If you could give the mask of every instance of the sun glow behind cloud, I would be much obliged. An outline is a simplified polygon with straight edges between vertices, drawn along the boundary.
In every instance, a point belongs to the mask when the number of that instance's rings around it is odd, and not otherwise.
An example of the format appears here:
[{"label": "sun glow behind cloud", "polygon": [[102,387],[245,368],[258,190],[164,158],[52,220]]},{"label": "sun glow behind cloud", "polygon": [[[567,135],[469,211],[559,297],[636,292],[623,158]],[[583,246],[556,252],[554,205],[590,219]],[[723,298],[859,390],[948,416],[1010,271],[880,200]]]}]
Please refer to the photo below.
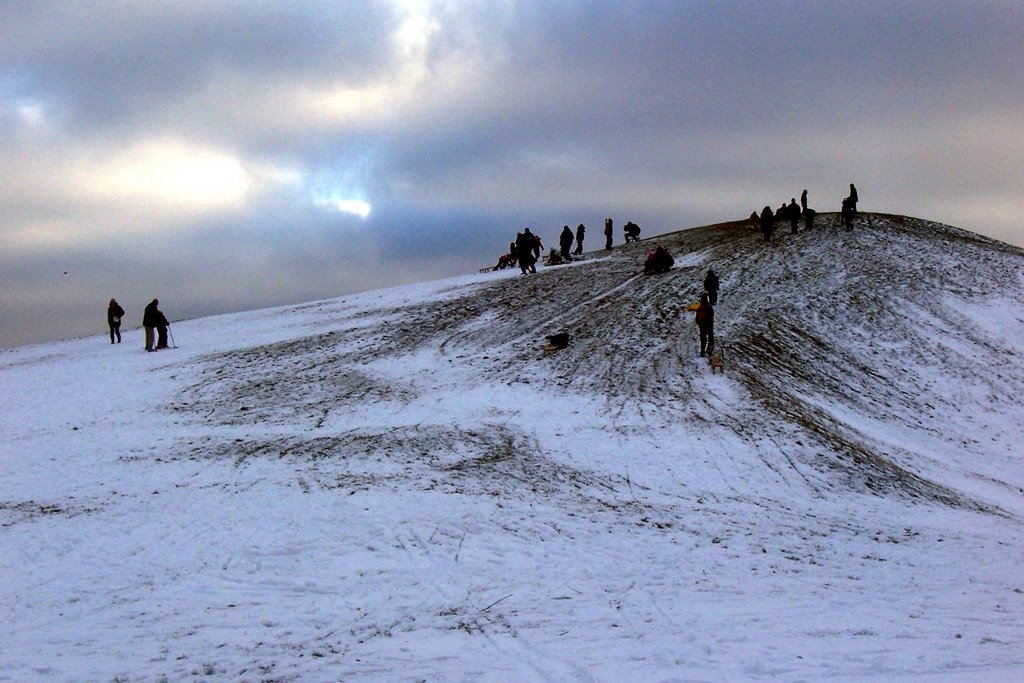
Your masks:
[{"label": "sun glow behind cloud", "polygon": [[83,184],[91,194],[104,198],[148,200],[201,210],[237,205],[243,200],[253,181],[240,160],[230,154],[193,147],[174,141],[143,142],[117,154],[110,161],[82,170]]}]

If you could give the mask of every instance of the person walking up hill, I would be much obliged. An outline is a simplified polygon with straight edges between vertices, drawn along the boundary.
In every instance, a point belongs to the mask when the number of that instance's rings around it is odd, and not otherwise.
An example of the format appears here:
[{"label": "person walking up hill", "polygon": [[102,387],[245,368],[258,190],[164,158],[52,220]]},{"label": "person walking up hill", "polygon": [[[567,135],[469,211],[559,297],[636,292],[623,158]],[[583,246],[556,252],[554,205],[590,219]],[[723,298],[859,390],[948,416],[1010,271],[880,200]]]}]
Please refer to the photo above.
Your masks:
[{"label": "person walking up hill", "polygon": [[110,335],[111,344],[117,343],[121,343],[121,337],[120,330],[121,320],[125,313],[123,309],[114,298],[111,298],[108,305],[107,314],[107,318]]},{"label": "person walking up hill", "polygon": [[695,322],[699,328],[700,348],[700,356],[705,356],[713,351],[714,343],[714,310],[709,300],[709,296],[707,292],[701,293],[700,303],[695,314]]}]

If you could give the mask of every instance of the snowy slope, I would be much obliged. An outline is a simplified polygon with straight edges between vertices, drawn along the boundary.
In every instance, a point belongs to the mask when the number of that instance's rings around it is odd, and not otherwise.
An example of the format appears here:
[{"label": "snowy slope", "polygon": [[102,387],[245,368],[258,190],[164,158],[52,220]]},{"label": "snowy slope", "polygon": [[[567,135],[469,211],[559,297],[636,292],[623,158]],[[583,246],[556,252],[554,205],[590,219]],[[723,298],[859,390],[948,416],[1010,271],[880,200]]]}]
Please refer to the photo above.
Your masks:
[{"label": "snowy slope", "polygon": [[[138,330],[114,347],[101,337],[16,349],[0,355],[0,681],[332,680],[1017,680],[1024,675],[1024,402],[1024,252],[958,229],[909,218],[869,214],[847,233],[826,213],[812,233],[781,234],[768,246],[747,225],[727,224],[682,231],[527,276],[505,271],[283,308],[176,323],[177,349],[147,355]],[[698,352],[690,305],[709,266],[723,279],[715,332],[725,350],[726,374],[712,375]],[[662,276],[639,275],[643,253],[657,241],[676,254],[676,268]],[[544,334],[571,333],[570,348],[544,355]]]}]

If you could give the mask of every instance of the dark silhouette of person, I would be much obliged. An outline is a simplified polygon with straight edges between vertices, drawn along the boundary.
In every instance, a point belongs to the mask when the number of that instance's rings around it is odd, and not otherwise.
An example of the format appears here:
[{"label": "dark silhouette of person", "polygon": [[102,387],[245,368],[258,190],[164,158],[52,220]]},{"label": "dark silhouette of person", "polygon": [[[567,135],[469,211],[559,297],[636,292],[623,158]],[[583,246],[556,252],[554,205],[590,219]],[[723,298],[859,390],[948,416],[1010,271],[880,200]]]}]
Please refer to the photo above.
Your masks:
[{"label": "dark silhouette of person", "polygon": [[608,250],[612,249],[613,245],[612,243],[613,239],[613,222],[611,218],[606,218],[604,226],[604,233],[606,240],[606,244],[605,249]]},{"label": "dark silhouette of person", "polygon": [[695,314],[695,321],[699,329],[700,347],[700,356],[705,356],[713,351],[714,343],[714,310],[709,300],[709,296],[707,292],[701,293],[700,303]]},{"label": "dark silhouette of person", "polygon": [[583,252],[583,245],[585,234],[585,227],[583,224],[579,224],[576,230],[575,236],[576,242],[576,248],[574,254],[577,255],[581,255]]},{"label": "dark silhouette of person", "polygon": [[805,231],[809,231],[813,228],[814,220],[816,213],[814,209],[809,208],[805,208],[803,212],[804,220],[804,225]]},{"label": "dark silhouette of person", "polygon": [[771,207],[766,205],[763,209],[760,215],[760,225],[764,241],[770,242],[772,237],[774,217]]},{"label": "dark silhouette of person", "polygon": [[704,289],[708,292],[709,300],[712,305],[716,305],[717,303],[719,288],[719,280],[716,274],[710,268],[703,282]]},{"label": "dark silhouette of person", "polygon": [[667,272],[674,266],[674,259],[670,253],[662,246],[658,245],[655,250],[647,253],[644,269],[645,274],[654,274]]},{"label": "dark silhouette of person", "polygon": [[156,326],[158,335],[156,349],[164,349],[168,348],[168,332],[169,322],[161,309],[157,308]]},{"label": "dark silhouette of person", "polygon": [[156,344],[154,340],[156,327],[158,326],[160,319],[160,315],[158,309],[159,304],[158,299],[154,299],[144,308],[143,325],[145,332],[145,351],[155,351]]},{"label": "dark silhouette of person", "polygon": [[800,208],[797,206],[795,198],[791,198],[791,201],[787,208],[788,217],[790,221],[792,234],[797,234],[798,230],[798,221],[800,214]]},{"label": "dark silhouette of person", "polygon": [[801,207],[802,211],[806,211],[808,208],[808,192],[805,188],[801,194]]},{"label": "dark silhouette of person", "polygon": [[632,221],[628,221],[624,226],[625,243],[630,241],[637,242],[639,239],[639,235],[641,231],[640,227]]},{"label": "dark silhouette of person", "polygon": [[516,239],[516,250],[518,254],[518,260],[519,266],[523,274],[530,272],[536,273],[534,262],[535,258],[533,252],[535,241],[533,235],[527,227],[523,232],[518,233]]},{"label": "dark silhouette of person", "polygon": [[562,259],[566,262],[571,261],[571,251],[574,239],[573,231],[565,224],[560,235],[559,241]]},{"label": "dark silhouette of person", "polygon": [[841,209],[841,213],[842,223],[845,228],[852,231],[853,225],[853,201],[848,197],[843,199]]},{"label": "dark silhouette of person", "polygon": [[853,214],[857,213],[858,194],[856,189],[853,183],[850,183],[850,190],[848,198],[850,202],[850,210]]},{"label": "dark silhouette of person", "polygon": [[110,335],[111,344],[117,343],[121,343],[121,336],[120,332],[121,320],[125,313],[123,309],[114,298],[111,298],[108,305],[107,314],[107,319]]}]

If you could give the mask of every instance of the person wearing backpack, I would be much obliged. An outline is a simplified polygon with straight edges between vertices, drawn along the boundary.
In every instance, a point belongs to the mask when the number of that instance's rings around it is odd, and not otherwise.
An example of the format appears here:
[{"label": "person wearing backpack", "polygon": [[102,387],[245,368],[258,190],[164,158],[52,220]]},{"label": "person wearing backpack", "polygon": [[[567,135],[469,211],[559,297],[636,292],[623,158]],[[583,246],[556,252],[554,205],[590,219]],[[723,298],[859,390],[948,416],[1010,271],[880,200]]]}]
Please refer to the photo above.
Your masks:
[{"label": "person wearing backpack", "polygon": [[107,318],[110,334],[111,344],[117,343],[121,343],[121,336],[120,331],[121,319],[125,313],[123,309],[114,298],[111,298],[108,305]]},{"label": "person wearing backpack", "polygon": [[700,303],[695,314],[695,321],[699,329],[700,345],[700,356],[705,356],[709,354],[713,351],[714,343],[714,310],[709,301],[709,296],[707,292],[701,293]]}]

